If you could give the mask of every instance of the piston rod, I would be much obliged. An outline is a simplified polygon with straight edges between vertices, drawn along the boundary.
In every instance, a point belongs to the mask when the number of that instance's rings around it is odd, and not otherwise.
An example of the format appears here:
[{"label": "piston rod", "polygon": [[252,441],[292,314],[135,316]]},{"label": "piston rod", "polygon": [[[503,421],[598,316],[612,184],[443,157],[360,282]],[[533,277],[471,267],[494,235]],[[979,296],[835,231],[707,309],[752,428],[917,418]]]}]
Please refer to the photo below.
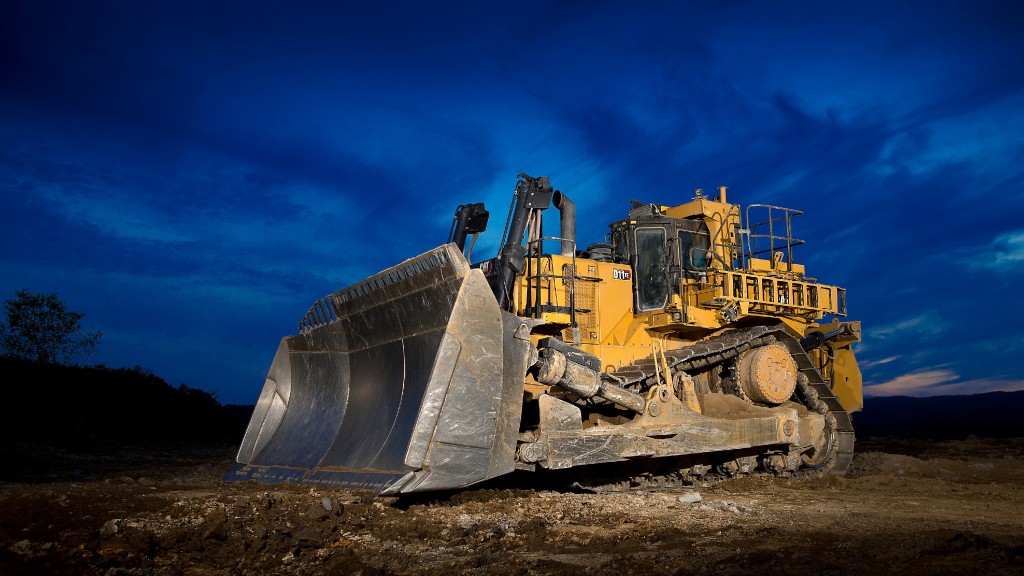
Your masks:
[{"label": "piston rod", "polygon": [[624,408],[640,413],[645,412],[646,400],[640,395],[603,380],[599,372],[584,363],[574,361],[574,357],[582,355],[589,356],[581,351],[568,354],[553,348],[544,348],[540,350],[537,362],[534,366],[538,382],[552,386],[556,386],[585,398],[597,396]]}]

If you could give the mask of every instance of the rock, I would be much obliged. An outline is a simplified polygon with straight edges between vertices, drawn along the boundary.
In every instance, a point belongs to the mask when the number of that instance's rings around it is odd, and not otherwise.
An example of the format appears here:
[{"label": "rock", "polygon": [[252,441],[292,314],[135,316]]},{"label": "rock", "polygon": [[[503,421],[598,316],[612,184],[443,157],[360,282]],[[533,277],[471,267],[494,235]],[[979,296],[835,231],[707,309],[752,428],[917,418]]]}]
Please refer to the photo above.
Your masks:
[{"label": "rock", "polygon": [[503,516],[494,520],[499,530],[507,536],[512,537],[516,537],[517,535],[515,531],[516,525],[512,520]]},{"label": "rock", "polygon": [[320,502],[312,505],[303,515],[304,517],[315,520],[325,520],[329,515],[329,513]]},{"label": "rock", "polygon": [[750,507],[739,504],[729,501],[722,501],[718,504],[721,508],[727,511],[739,514],[751,513],[754,511]]},{"label": "rock", "polygon": [[244,517],[249,514],[250,509],[246,502],[240,500],[233,503],[230,509],[230,515],[235,518]]},{"label": "rock", "polygon": [[200,527],[202,539],[212,539],[220,541],[224,541],[228,539],[227,525],[227,515],[223,508],[216,508],[209,513],[204,519]]},{"label": "rock", "polygon": [[154,486],[158,483],[153,478],[147,477],[140,477],[136,482],[143,486]]},{"label": "rock", "polygon": [[322,538],[317,532],[309,528],[302,528],[293,535],[293,543],[299,547],[319,547],[322,543]]},{"label": "rock", "polygon": [[226,524],[222,523],[208,527],[204,532],[202,536],[204,540],[209,539],[220,541],[227,541],[228,535]]},{"label": "rock", "polygon": [[479,520],[474,518],[467,514],[460,514],[456,519],[456,521],[461,528],[465,529],[469,529],[479,524],[480,522]]},{"label": "rock", "polygon": [[227,525],[223,524],[219,524],[210,527],[203,532],[203,540],[217,540],[221,542],[227,539]]},{"label": "rock", "polygon": [[677,497],[676,501],[680,503],[695,504],[702,502],[702,496],[697,492],[687,492]]},{"label": "rock", "polygon": [[138,552],[151,557],[157,549],[157,542],[153,532],[144,529],[128,526],[123,529],[126,546]]},{"label": "rock", "polygon": [[100,532],[101,536],[108,537],[118,534],[120,530],[122,521],[121,519],[112,519],[103,524]]},{"label": "rock", "polygon": [[331,499],[328,497],[323,497],[321,500],[321,504],[326,511],[330,513],[333,509],[333,505]]}]

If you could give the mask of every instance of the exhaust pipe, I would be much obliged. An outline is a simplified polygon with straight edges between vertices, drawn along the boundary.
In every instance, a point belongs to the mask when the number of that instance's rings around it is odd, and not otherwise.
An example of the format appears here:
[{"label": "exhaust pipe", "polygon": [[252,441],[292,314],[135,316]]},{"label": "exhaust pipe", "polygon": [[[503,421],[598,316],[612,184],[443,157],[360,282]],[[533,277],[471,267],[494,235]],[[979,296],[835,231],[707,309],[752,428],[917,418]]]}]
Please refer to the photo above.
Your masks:
[{"label": "exhaust pipe", "polygon": [[576,234],[576,216],[575,203],[560,191],[555,191],[552,198],[553,205],[560,211],[560,222],[561,252],[562,256],[572,257],[574,255]]}]

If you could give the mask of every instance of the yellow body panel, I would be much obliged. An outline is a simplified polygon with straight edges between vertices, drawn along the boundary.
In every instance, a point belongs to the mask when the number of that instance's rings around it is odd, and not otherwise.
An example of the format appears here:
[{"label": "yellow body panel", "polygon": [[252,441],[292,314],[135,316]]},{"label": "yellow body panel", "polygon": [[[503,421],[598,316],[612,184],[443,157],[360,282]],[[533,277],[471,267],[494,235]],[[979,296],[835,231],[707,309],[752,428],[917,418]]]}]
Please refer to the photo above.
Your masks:
[{"label": "yellow body panel", "polygon": [[756,258],[751,258],[748,263],[749,269],[761,272],[768,272],[783,271],[801,276],[805,274],[805,266],[801,264],[792,263],[789,270],[785,270],[785,263],[780,262],[776,263],[771,260]]},{"label": "yellow body panel", "polygon": [[847,412],[860,411],[863,407],[862,377],[851,347],[847,346],[836,350],[834,359],[833,381],[833,391]]}]

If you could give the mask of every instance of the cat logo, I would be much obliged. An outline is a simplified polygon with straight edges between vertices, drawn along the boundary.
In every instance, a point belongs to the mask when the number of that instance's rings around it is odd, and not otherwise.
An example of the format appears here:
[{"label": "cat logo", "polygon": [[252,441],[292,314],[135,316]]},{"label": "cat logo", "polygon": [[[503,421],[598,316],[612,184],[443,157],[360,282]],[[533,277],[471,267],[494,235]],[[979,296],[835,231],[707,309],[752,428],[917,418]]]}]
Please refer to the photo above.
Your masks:
[{"label": "cat logo", "polygon": [[617,269],[613,269],[613,278],[617,280],[631,280],[631,274],[629,270]]}]

